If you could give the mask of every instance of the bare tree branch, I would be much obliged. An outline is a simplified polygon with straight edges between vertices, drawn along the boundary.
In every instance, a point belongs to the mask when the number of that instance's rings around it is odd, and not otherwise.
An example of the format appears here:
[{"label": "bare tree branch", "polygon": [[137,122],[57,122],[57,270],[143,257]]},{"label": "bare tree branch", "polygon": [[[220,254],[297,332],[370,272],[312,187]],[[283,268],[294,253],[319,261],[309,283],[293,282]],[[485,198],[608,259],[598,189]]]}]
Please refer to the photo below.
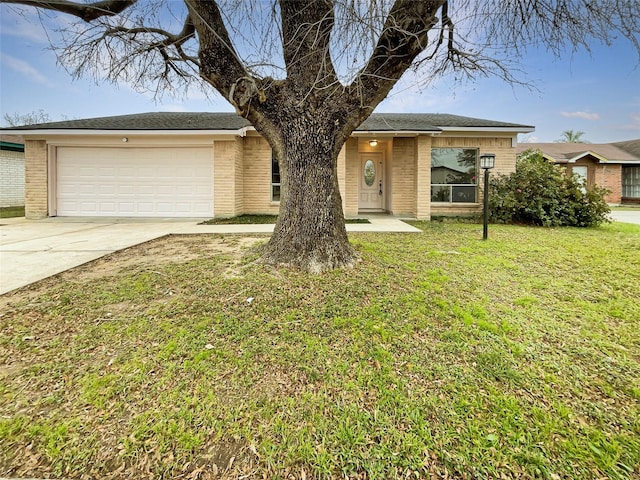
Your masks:
[{"label": "bare tree branch", "polygon": [[[182,31],[177,34],[172,34],[164,29],[148,27],[130,27],[118,26],[107,28],[103,36],[103,39],[110,36],[119,36],[128,37],[131,41],[135,41],[137,34],[145,35],[154,34],[165,38],[161,41],[149,42],[148,46],[141,51],[148,51],[157,50],[161,55],[165,61],[167,68],[171,68],[178,73],[178,71],[172,63],[178,61],[182,61],[191,62],[199,66],[198,60],[194,57],[186,54],[182,47],[187,41],[195,36],[195,28],[191,19],[190,15],[187,15]],[[167,49],[173,46],[178,54],[177,57],[171,56]]]},{"label": "bare tree branch", "polygon": [[73,15],[80,18],[85,21],[89,22],[104,16],[113,16],[122,12],[137,2],[137,0],[104,0],[88,4],[84,4],[62,0],[0,0],[0,3],[10,3],[26,5],[60,12]]},{"label": "bare tree branch", "polygon": [[312,3],[307,0],[279,0],[280,5],[284,56],[287,72],[287,77],[296,81],[298,89],[305,89],[303,96],[310,87],[322,88],[328,84],[335,84],[338,79],[330,56],[330,36],[334,26],[334,12],[333,3],[329,0],[320,0]]},{"label": "bare tree branch", "polygon": [[245,68],[234,48],[223,20],[217,2],[210,0],[184,0],[187,6],[200,43],[199,55],[200,61],[200,75],[215,88],[238,109],[239,105],[234,98],[234,93],[239,93],[238,82],[242,79],[249,80],[248,85],[256,82]]},{"label": "bare tree branch", "polygon": [[383,31],[366,66],[359,72],[356,78],[349,87],[353,97],[358,99],[362,108],[359,114],[353,121],[359,123],[364,120],[385,97],[418,56],[426,49],[428,40],[428,33],[438,22],[436,12],[448,2],[442,1],[417,2],[410,0],[396,0],[388,15]]}]

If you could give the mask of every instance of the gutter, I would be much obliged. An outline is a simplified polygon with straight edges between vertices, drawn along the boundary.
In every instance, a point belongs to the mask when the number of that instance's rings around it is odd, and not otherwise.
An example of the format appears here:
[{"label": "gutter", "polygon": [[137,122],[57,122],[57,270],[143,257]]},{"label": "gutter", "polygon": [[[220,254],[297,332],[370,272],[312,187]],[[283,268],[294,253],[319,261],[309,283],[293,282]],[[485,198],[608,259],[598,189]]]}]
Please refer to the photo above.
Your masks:
[{"label": "gutter", "polygon": [[10,132],[26,137],[49,136],[65,136],[69,135],[80,136],[105,136],[150,135],[173,136],[201,136],[224,135],[240,135],[243,129],[237,130],[124,130],[126,129],[110,130],[64,129],[31,129],[27,130],[13,130]]},{"label": "gutter", "polygon": [[422,134],[438,134],[441,132],[427,131],[396,130],[354,130],[351,134],[351,136],[356,137],[386,136],[394,136],[415,137]]},{"label": "gutter", "polygon": [[439,127],[442,131],[449,132],[476,132],[499,133],[531,133],[535,131],[535,127],[527,126],[518,127],[517,125],[512,127]]}]

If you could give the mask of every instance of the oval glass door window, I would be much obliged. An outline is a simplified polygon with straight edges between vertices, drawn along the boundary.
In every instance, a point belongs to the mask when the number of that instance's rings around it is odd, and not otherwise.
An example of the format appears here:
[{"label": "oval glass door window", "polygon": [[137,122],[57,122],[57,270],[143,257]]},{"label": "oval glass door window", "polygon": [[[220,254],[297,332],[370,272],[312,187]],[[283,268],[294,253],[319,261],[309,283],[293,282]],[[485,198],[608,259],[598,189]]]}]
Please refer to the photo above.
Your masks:
[{"label": "oval glass door window", "polygon": [[375,163],[371,160],[366,160],[364,167],[364,171],[363,173],[365,182],[367,186],[371,187],[375,181],[376,175]]}]

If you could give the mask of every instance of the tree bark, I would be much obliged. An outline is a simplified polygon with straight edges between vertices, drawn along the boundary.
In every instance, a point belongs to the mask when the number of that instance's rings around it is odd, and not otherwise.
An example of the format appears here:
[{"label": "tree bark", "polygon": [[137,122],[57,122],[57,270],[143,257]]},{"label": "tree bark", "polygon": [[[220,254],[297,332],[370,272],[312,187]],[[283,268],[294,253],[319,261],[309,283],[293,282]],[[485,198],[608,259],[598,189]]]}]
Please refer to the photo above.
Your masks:
[{"label": "tree bark", "polygon": [[339,130],[340,126],[327,120],[322,113],[316,111],[315,114],[298,115],[287,122],[265,132],[279,161],[281,180],[281,195],[279,215],[272,237],[263,249],[260,261],[267,264],[292,267],[315,273],[337,268],[354,266],[359,257],[348,241],[337,174],[337,158],[347,136]]}]

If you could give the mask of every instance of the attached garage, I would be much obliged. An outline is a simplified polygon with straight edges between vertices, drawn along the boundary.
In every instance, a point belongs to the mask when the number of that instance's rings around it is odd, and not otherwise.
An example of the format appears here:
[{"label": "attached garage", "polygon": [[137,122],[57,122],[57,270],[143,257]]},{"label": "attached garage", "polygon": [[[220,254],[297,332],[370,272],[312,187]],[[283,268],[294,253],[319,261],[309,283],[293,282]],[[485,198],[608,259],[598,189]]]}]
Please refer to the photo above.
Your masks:
[{"label": "attached garage", "polygon": [[57,146],[55,194],[57,216],[154,217],[200,217],[213,216],[213,166],[212,149],[203,147],[84,147]]}]

